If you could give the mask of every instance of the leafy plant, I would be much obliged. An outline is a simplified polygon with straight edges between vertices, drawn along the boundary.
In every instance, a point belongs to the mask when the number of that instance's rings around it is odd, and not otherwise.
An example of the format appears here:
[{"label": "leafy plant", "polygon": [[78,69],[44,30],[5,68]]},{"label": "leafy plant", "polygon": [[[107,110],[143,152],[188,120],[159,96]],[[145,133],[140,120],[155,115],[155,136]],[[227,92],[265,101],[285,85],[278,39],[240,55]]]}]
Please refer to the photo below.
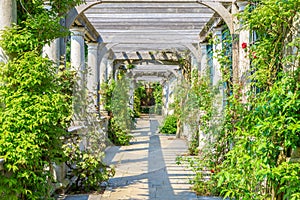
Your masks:
[{"label": "leafy plant", "polygon": [[87,192],[92,191],[96,191],[101,189],[100,184],[108,179],[113,176],[115,172],[113,168],[106,165],[102,162],[103,153],[89,150],[90,149],[81,150],[79,146],[80,142],[82,142],[79,138],[73,137],[68,143],[64,145],[64,154],[69,158],[66,163],[70,170],[68,174],[69,179],[75,183],[71,185],[70,190],[79,192],[83,191]]},{"label": "leafy plant", "polygon": [[4,169],[5,173],[0,175],[0,193],[3,198],[14,199],[21,199],[45,197],[49,197],[50,193],[51,179],[52,175],[44,168],[52,166],[52,162],[60,163],[66,158],[63,154],[61,137],[68,135],[67,128],[70,122],[72,113],[72,99],[69,92],[69,85],[73,80],[72,72],[66,70],[60,71],[57,75],[55,66],[48,59],[40,57],[36,52],[26,52],[17,59],[11,60],[6,64],[1,66],[0,70],[1,82],[0,87],[1,105],[3,105],[0,114],[0,156],[5,159]]},{"label": "leafy plant", "polygon": [[177,120],[176,116],[172,115],[168,115],[164,120],[162,125],[159,130],[161,132],[159,133],[168,134],[176,134],[177,128]]},{"label": "leafy plant", "polygon": [[162,88],[161,84],[157,83],[155,84],[154,82],[153,87],[153,96],[155,101],[155,105],[154,112],[156,114],[161,114],[162,110]]},{"label": "leafy plant", "polygon": [[[222,81],[225,85],[226,102],[221,123],[215,128],[214,124],[216,120],[210,115],[206,116],[201,123],[208,125],[205,133],[209,133],[210,137],[205,141],[206,145],[201,151],[200,157],[188,163],[197,163],[197,165],[189,165],[197,172],[194,181],[194,189],[201,194],[213,194],[236,199],[299,199],[299,163],[292,163],[291,154],[299,145],[299,136],[300,132],[299,119],[299,38],[298,30],[299,26],[299,13],[300,1],[260,0],[262,1],[251,1],[249,7],[239,16],[243,23],[245,29],[253,31],[257,36],[257,40],[250,44],[243,47],[251,60],[251,83],[247,95],[247,102],[242,101],[242,90],[245,86],[243,82],[232,83],[230,54],[226,54],[226,47],[218,53],[218,60],[221,65]],[[204,181],[202,177],[205,169],[214,169],[209,181]],[[207,93],[201,91],[200,96]],[[278,16],[279,12],[284,14]]]},{"label": "leafy plant", "polygon": [[134,116],[134,112],[129,107],[129,79],[125,77],[125,72],[120,73],[117,81],[113,81],[109,84],[102,85],[101,93],[104,99],[104,103],[105,107],[109,113],[110,116],[108,128],[108,137],[114,144],[119,145],[128,145],[132,136],[130,135],[130,131],[134,126],[135,121]]}]

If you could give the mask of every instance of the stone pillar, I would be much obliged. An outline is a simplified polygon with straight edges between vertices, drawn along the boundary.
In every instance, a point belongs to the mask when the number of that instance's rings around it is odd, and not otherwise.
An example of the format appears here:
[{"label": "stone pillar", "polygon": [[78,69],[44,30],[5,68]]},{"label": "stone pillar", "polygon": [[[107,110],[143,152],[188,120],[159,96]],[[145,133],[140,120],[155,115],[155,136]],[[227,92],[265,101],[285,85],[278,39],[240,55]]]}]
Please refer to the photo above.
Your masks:
[{"label": "stone pillar", "polygon": [[135,81],[132,79],[131,79],[129,87],[129,106],[133,111],[134,107],[134,95],[135,85]]},{"label": "stone pillar", "polygon": [[217,59],[218,51],[222,50],[222,28],[218,27],[219,28],[214,28],[213,35],[213,36],[216,41],[217,42],[213,44],[213,66],[212,75],[213,75],[212,79],[212,83],[214,87],[218,87],[219,89],[219,93],[214,97],[216,97],[213,104],[214,104],[214,106],[217,110],[217,117],[220,117],[223,109],[224,91],[224,87],[222,81],[221,66]]},{"label": "stone pillar", "polygon": [[[200,71],[200,64],[195,56],[192,54],[191,57],[191,63],[192,77],[198,76]],[[192,84],[194,84],[194,81],[196,81],[192,78],[191,81],[192,79]]]},{"label": "stone pillar", "polygon": [[100,65],[99,76],[100,84],[105,83],[107,79],[107,71],[108,59],[108,55],[105,55],[102,59]]},{"label": "stone pillar", "polygon": [[48,45],[45,45],[43,48],[43,55],[44,57],[48,57],[51,60],[56,64],[59,65],[60,63],[60,56],[61,58],[60,51],[60,38],[58,38],[51,41],[52,42]]},{"label": "stone pillar", "polygon": [[198,69],[199,67],[199,63],[196,57],[192,54],[191,57],[191,65],[192,69]]},{"label": "stone pillar", "polygon": [[[106,77],[107,71],[108,57],[107,53],[106,55],[104,55],[100,63],[99,74],[99,82],[100,86],[104,83],[106,83],[107,79],[107,75]],[[100,111],[102,115],[107,115],[107,112],[105,111],[103,103],[103,99],[102,99],[101,95],[99,96],[100,106],[99,104]]]},{"label": "stone pillar", "polygon": [[[17,22],[17,9],[16,0],[1,0],[0,7],[0,11],[1,15],[0,18],[0,31],[4,30],[6,26],[7,27],[10,27],[12,24]],[[8,59],[3,51],[1,47],[0,48],[0,62],[6,62]]]},{"label": "stone pillar", "polygon": [[[248,83],[250,66],[249,51],[246,50],[249,49],[250,45],[250,31],[248,30],[242,30],[240,31],[239,32],[239,80],[241,84],[242,88],[242,98],[243,102],[247,102],[247,96],[246,94],[250,87]],[[238,9],[239,7],[239,12],[243,12],[248,3],[249,2],[241,0],[243,1],[237,1]],[[240,21],[240,27],[242,27],[243,23],[244,22]]]},{"label": "stone pillar", "polygon": [[87,79],[88,99],[88,112],[91,113],[97,113],[98,105],[97,99],[98,93],[98,65],[98,43],[88,43],[88,63],[87,72],[87,76],[86,81]]},{"label": "stone pillar", "polygon": [[107,78],[108,80],[113,79],[113,66],[114,68],[113,64],[113,60],[108,60],[107,65]]},{"label": "stone pillar", "polygon": [[162,111],[163,116],[169,115],[168,114],[168,102],[169,98],[168,100],[169,94],[169,81],[164,81],[163,88],[163,97],[162,102],[163,100],[163,113]]},{"label": "stone pillar", "polygon": [[82,27],[75,27],[71,29],[70,28],[71,34],[71,55],[70,57],[71,61],[71,65],[72,69],[76,70],[79,74],[81,79],[81,83],[84,79],[84,74],[83,76],[85,69],[85,56],[84,39],[85,29]]},{"label": "stone pillar", "polygon": [[201,52],[201,56],[200,71],[202,76],[205,75],[203,76],[207,75],[207,69],[208,71],[207,66],[207,43],[200,43]]},{"label": "stone pillar", "polygon": [[71,68],[77,72],[77,76],[79,80],[77,82],[77,87],[75,87],[74,96],[74,100],[73,104],[74,110],[74,116],[75,120],[74,121],[76,125],[80,125],[81,121],[83,120],[82,116],[84,112],[85,97],[84,80],[85,66],[84,35],[85,29],[81,27],[75,27],[71,29],[71,54],[70,58],[71,62]]},{"label": "stone pillar", "polygon": [[222,28],[221,28],[217,27],[219,28],[214,28],[213,34],[213,38],[217,41],[213,46],[213,73],[213,86],[214,86],[218,85],[219,81],[223,78],[222,77],[220,69],[221,67],[216,57],[217,57],[217,51],[223,50],[222,49]]}]

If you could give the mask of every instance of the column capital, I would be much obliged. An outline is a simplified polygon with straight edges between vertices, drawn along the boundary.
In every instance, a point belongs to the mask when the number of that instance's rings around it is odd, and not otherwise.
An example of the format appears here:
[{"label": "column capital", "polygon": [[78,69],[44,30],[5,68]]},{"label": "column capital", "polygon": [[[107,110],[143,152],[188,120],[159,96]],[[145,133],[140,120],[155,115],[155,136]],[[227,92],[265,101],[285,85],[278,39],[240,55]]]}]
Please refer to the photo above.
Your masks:
[{"label": "column capital", "polygon": [[70,30],[72,34],[71,36],[80,36],[84,37],[85,33],[86,33],[86,29],[83,27],[79,27],[78,26],[70,28]]},{"label": "column capital", "polygon": [[89,50],[97,50],[99,45],[99,43],[95,42],[89,42],[87,43],[88,49]]},{"label": "column capital", "polygon": [[214,27],[213,30],[213,35],[221,35],[223,30],[223,27],[219,26],[218,27]]},{"label": "column capital", "polygon": [[236,3],[239,9],[239,12],[243,12],[245,8],[249,3],[248,1],[242,0],[237,0]]},{"label": "column capital", "polygon": [[200,42],[199,45],[202,50],[205,48],[205,50],[208,44],[208,42]]}]

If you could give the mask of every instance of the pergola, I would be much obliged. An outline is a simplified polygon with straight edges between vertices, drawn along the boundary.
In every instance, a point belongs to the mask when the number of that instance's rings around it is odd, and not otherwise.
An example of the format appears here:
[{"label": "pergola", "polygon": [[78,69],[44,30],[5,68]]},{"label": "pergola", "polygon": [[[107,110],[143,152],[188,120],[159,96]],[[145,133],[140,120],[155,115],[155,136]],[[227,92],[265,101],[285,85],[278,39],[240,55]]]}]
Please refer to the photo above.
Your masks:
[{"label": "pergola", "polygon": [[[71,39],[71,63],[79,69],[83,69],[84,57],[84,53],[82,36],[88,45],[88,65],[92,70],[90,74],[87,78],[87,83],[89,91],[95,91],[96,85],[103,82],[113,75],[106,74],[117,71],[119,66],[128,64],[141,65],[148,65],[153,68],[153,64],[157,67],[150,73],[148,68],[143,68],[135,71],[135,76],[136,80],[161,80],[161,74],[165,74],[164,77],[169,77],[170,71],[166,66],[171,65],[178,67],[180,60],[182,60],[182,55],[188,55],[189,61],[199,69],[205,66],[206,43],[208,34],[211,32],[217,37],[221,39],[223,25],[227,25],[228,29],[234,40],[232,47],[232,57],[233,81],[238,81],[240,78],[239,74],[243,74],[249,62],[242,62],[245,58],[244,52],[239,48],[241,41],[249,39],[249,33],[241,33],[239,30],[240,24],[237,19],[236,14],[244,9],[248,2],[243,0],[103,0],[99,1],[95,0],[85,0],[87,2],[74,8],[68,14],[65,21],[65,26],[71,29],[72,34]],[[220,66],[214,60],[214,77],[213,84],[217,84],[220,80]],[[221,49],[221,45],[216,45],[213,49]],[[72,49],[75,53],[72,56]],[[160,73],[152,73],[155,71]],[[72,47],[72,40],[74,44]]]},{"label": "pergola", "polygon": [[202,36],[207,30],[208,24],[212,22],[212,19],[221,18],[227,23],[229,29],[233,31],[233,17],[230,12],[235,9],[231,0],[208,0],[204,1],[178,0],[157,0],[153,1],[149,0],[105,0],[101,1],[91,0],[87,0],[85,4],[79,6],[71,11],[65,25],[70,26],[76,24],[82,26],[92,26],[90,29],[93,34],[93,40],[104,43],[115,53],[116,59],[124,59],[124,54],[130,54],[138,52],[140,54],[146,54],[150,51],[190,51],[195,57],[199,57],[198,46]]}]

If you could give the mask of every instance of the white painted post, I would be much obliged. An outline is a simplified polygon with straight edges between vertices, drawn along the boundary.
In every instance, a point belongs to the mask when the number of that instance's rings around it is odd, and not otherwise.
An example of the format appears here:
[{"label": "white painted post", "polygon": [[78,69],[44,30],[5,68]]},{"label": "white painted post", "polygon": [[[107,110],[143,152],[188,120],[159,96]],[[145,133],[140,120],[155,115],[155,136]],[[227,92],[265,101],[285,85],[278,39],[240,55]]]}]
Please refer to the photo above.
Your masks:
[{"label": "white painted post", "polygon": [[84,79],[85,63],[85,58],[84,39],[85,29],[82,27],[75,27],[70,29],[71,33],[71,65],[72,69],[76,70],[79,74],[81,79],[80,82],[82,83]]},{"label": "white painted post", "polygon": [[129,106],[133,111],[134,107],[134,94],[135,86],[135,82],[132,78],[130,81],[129,92]]},{"label": "white painted post", "polygon": [[[108,53],[106,50],[106,53],[102,58],[100,62],[99,77],[99,82],[100,86],[107,81],[107,73],[108,57]],[[100,105],[99,106],[100,112],[102,116],[106,116],[107,114],[107,112],[105,110],[102,97],[101,98],[101,94],[99,97],[100,101]],[[104,48],[106,48],[105,46]]]},{"label": "white painted post", "polygon": [[165,81],[163,90],[163,94],[164,98],[163,97],[164,103],[164,113],[163,111],[164,116],[167,116],[168,115],[169,103],[169,91],[170,87],[169,89],[170,85],[169,80]]},{"label": "white painted post", "polygon": [[217,118],[221,117],[222,112],[223,108],[224,92],[223,84],[222,81],[221,66],[217,58],[218,54],[218,51],[222,50],[222,28],[220,27],[217,28],[214,28],[213,32],[213,36],[216,41],[218,41],[213,44],[213,79],[213,86],[219,88],[219,92],[215,97],[214,106],[217,110]]},{"label": "white painted post", "polygon": [[88,99],[88,112],[91,113],[97,113],[98,101],[97,103],[98,87],[98,77],[97,73],[98,63],[98,43],[88,43],[88,58],[87,79]]},{"label": "white painted post", "polygon": [[[250,88],[249,89],[248,79],[250,66],[249,51],[246,50],[249,49],[250,45],[250,34],[249,30],[240,30],[239,33],[239,78],[240,82],[242,85],[242,98],[243,102],[246,102],[247,100],[247,92]],[[239,12],[243,12],[248,2],[243,0],[241,1],[237,1],[238,9],[239,7]],[[242,25],[243,21],[239,21],[241,27]],[[246,46],[248,47],[246,48],[242,48]]]},{"label": "white painted post", "polygon": [[[12,24],[17,22],[17,9],[16,0],[1,0],[0,7],[0,11],[1,15],[0,18],[0,31],[4,30],[6,26],[7,27],[10,27]],[[0,62],[7,62],[8,59],[4,52],[2,48],[0,46]],[[1,35],[0,37],[1,39]]]},{"label": "white painted post", "polygon": [[214,28],[213,33],[213,38],[217,41],[213,46],[213,85],[216,86],[218,85],[222,78],[220,68],[221,68],[220,64],[216,58],[218,54],[217,51],[223,50],[222,49],[222,28],[220,27],[216,28]]},{"label": "white painted post", "polygon": [[81,121],[83,120],[82,115],[84,112],[84,106],[83,108],[85,98],[84,95],[85,90],[84,89],[84,78],[85,64],[85,60],[84,39],[85,29],[81,27],[75,27],[70,30],[71,32],[71,68],[77,72],[78,73],[77,77],[79,78],[78,82],[77,80],[78,88],[75,88],[74,94],[76,97],[73,103],[75,121],[74,119],[75,125],[80,125]]},{"label": "white painted post", "polygon": [[207,74],[207,69],[208,71],[207,66],[207,43],[200,43],[201,53],[201,60],[200,67],[201,75],[204,76]]},{"label": "white painted post", "polygon": [[108,80],[113,79],[113,66],[114,68],[113,64],[113,60],[108,60],[107,65],[107,78]]},{"label": "white painted post", "polygon": [[106,75],[107,70],[108,60],[108,56],[107,54],[104,56],[103,57],[100,64],[100,68],[99,72],[100,72],[99,76],[100,80],[100,84],[105,83],[107,79],[107,73]]},{"label": "white painted post", "polygon": [[43,57],[47,57],[58,65],[60,64],[60,38],[57,38],[53,40],[49,45],[45,45],[43,48]]}]

